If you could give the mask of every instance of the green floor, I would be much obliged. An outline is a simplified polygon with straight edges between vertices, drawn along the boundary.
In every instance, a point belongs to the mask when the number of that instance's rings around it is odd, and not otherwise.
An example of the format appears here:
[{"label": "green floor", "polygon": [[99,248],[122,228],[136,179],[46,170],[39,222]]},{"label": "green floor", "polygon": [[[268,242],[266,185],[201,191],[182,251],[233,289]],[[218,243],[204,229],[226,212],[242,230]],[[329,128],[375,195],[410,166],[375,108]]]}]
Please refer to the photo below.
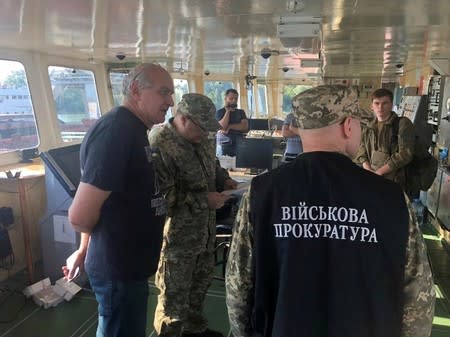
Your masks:
[{"label": "green floor", "polygon": [[[63,303],[53,308],[43,309],[30,300],[26,300],[21,294],[26,282],[26,274],[17,274],[0,285],[0,337],[87,337],[94,337],[97,323],[97,306],[94,296],[88,291],[83,290],[70,302]],[[437,292],[436,309],[432,337],[450,337],[450,250],[445,248],[431,227],[425,227],[424,232],[434,273]],[[208,293],[206,304],[206,314],[209,319],[211,328],[221,331],[226,336],[230,336],[225,304],[224,287],[223,281],[215,279]],[[156,290],[151,284],[151,295],[149,299],[149,313],[153,312],[156,305]],[[149,336],[156,336],[149,319],[147,331]],[[221,271],[218,267],[216,275],[220,275]]]}]

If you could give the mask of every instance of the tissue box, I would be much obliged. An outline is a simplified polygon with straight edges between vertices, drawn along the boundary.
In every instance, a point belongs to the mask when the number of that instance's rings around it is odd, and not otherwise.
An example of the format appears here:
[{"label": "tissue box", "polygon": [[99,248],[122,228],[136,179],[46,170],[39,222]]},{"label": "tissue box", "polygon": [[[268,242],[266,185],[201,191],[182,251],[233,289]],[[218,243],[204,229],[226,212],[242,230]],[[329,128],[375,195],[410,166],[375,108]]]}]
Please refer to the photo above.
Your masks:
[{"label": "tissue box", "polygon": [[55,285],[51,285],[50,279],[47,278],[40,281],[25,288],[23,291],[24,294],[27,298],[32,297],[35,303],[40,306],[44,307],[45,309],[56,306],[64,300],[69,301],[73,298],[75,294],[79,292],[82,288],[76,284],[72,282],[68,282],[63,278],[56,281]]}]

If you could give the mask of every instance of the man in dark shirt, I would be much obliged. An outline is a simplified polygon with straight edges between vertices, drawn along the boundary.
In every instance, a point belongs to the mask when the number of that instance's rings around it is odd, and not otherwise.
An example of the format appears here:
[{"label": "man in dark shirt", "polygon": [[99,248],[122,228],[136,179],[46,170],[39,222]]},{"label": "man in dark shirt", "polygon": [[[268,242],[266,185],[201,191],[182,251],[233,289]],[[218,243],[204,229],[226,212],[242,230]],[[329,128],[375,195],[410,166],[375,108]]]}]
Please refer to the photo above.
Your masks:
[{"label": "man in dark shirt", "polygon": [[85,269],[98,303],[98,318],[97,337],[115,337],[122,336],[145,337],[147,313],[148,278],[155,273],[162,243],[162,234],[166,212],[165,205],[151,161],[147,131],[155,124],[163,122],[168,108],[173,105],[172,95],[174,91],[173,80],[166,70],[155,64],[142,64],[130,71],[123,85],[124,95],[123,105],[115,108],[101,117],[89,130],[83,140],[80,152],[80,159],[82,175],[80,183],[69,211],[69,220],[75,229],[82,233],[80,247],[68,260],[68,265],[62,268],[67,279],[71,279],[76,271],[85,264]]},{"label": "man in dark shirt", "polygon": [[248,121],[245,112],[241,109],[237,109],[237,103],[239,95],[235,89],[228,89],[225,94],[224,103],[224,107],[220,109],[216,112],[216,118],[221,126],[221,130],[219,130],[217,137],[217,141],[222,150],[220,154],[230,156],[235,156],[237,143],[242,140],[243,136],[248,130]]}]

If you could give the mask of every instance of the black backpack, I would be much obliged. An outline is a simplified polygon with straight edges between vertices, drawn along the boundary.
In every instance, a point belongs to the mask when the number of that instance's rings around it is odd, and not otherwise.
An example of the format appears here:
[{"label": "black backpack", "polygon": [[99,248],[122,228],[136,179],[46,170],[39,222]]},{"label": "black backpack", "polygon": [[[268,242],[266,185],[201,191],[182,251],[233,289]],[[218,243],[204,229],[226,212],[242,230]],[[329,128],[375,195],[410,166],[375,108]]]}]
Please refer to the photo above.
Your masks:
[{"label": "black backpack", "polygon": [[[423,128],[430,127],[430,132],[420,133],[414,124],[415,138],[414,157],[410,163],[405,167],[406,173],[406,180],[405,189],[408,194],[417,194],[420,190],[427,191],[431,186],[436,176],[438,165],[438,160],[431,155],[428,150],[432,142],[432,132],[431,127],[427,123]],[[395,149],[398,142],[398,136],[400,119],[405,117],[396,117],[393,121],[392,126],[391,145],[391,149]]]}]

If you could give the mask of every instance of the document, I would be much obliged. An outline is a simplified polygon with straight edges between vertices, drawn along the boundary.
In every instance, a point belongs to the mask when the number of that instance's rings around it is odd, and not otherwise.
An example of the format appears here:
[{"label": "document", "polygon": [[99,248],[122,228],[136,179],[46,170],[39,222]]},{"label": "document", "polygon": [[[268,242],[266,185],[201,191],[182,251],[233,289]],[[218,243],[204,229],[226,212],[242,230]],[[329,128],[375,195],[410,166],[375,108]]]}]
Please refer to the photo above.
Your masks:
[{"label": "document", "polygon": [[225,190],[221,193],[228,195],[241,195],[248,190],[249,185],[250,187],[250,182],[248,181],[246,182],[239,182],[236,188],[236,189]]}]

